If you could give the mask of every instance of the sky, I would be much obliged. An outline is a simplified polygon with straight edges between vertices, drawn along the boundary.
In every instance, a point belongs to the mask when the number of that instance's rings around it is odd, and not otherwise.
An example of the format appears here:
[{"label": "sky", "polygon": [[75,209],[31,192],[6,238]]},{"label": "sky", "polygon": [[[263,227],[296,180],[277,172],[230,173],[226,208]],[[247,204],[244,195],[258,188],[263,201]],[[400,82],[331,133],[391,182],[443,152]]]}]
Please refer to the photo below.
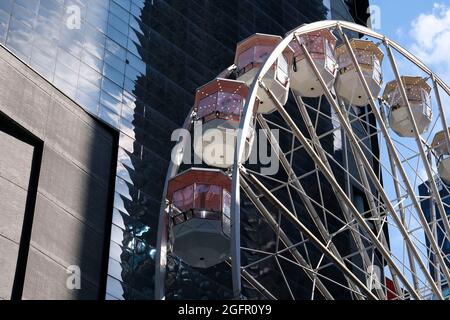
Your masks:
[{"label": "sky", "polygon": [[380,13],[378,22],[373,24],[380,28],[377,31],[387,36],[401,45],[416,55],[429,67],[442,78],[446,82],[450,84],[450,0],[433,1],[427,0],[370,0],[371,5],[377,7],[371,12]]}]

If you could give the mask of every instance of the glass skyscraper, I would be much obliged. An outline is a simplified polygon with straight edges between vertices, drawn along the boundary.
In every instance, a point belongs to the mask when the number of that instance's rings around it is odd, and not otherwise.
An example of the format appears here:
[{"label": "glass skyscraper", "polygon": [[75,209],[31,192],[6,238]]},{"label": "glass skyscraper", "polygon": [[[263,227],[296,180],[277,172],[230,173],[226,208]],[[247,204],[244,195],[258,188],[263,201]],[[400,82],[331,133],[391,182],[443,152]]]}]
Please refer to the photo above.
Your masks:
[{"label": "glass skyscraper", "polygon": [[[101,119],[120,132],[117,169],[106,292],[106,299],[154,299],[154,262],[159,209],[167,166],[170,160],[171,144],[171,133],[181,125],[192,105],[196,88],[208,82],[233,62],[236,43],[256,32],[284,35],[288,31],[304,23],[327,19],[346,20],[366,24],[368,1],[317,0],[52,0],[0,0],[0,43],[93,115]],[[230,298],[227,275],[221,276],[221,270],[212,269],[203,274],[175,264],[169,265],[168,286],[182,284],[185,291],[168,293],[168,298],[187,297],[210,298],[219,297]]]},{"label": "glass skyscraper", "polygon": [[[438,209],[431,200],[431,192],[428,181],[418,186],[420,196],[424,198],[421,202],[421,207],[429,224],[431,229],[434,233],[438,245],[442,250],[445,256],[450,257],[450,243],[445,234],[444,224]],[[444,205],[447,215],[450,216],[450,195],[448,190],[449,186],[444,184],[441,180],[438,184],[440,196]],[[430,251],[426,253],[429,255],[430,263],[429,268],[431,275],[437,274],[435,269],[436,258]],[[448,284],[444,283],[442,286],[444,296],[450,296],[450,289]],[[430,246],[429,238],[425,237],[427,248],[431,247]],[[447,259],[448,268],[450,266]]]}]

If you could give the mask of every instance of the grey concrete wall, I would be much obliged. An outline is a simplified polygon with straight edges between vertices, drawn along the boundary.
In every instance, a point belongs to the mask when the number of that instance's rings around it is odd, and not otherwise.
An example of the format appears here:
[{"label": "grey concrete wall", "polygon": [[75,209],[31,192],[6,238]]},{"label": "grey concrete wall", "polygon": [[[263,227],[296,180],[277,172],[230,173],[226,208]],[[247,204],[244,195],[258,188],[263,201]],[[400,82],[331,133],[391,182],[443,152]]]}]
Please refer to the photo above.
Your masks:
[{"label": "grey concrete wall", "polygon": [[18,256],[22,227],[24,216],[33,155],[34,147],[0,130],[0,198],[2,198],[0,210],[0,299],[10,299],[13,286],[14,278]]},{"label": "grey concrete wall", "polygon": [[[0,48],[0,110],[43,142],[43,152],[35,210],[22,299],[95,299],[99,297],[105,236],[105,224],[111,212],[108,212],[108,196],[111,174],[117,155],[115,154],[116,132],[100,123],[85,112],[77,105],[1,47]],[[26,189],[16,190],[2,181],[0,176],[0,298],[8,298],[9,287],[14,276],[11,272],[15,268],[14,245],[18,246],[17,237],[20,233]],[[26,174],[26,169],[30,164],[29,152],[19,149],[11,155],[14,159],[4,157],[5,146],[4,138],[0,135],[0,163],[5,163],[5,168],[14,167],[12,163],[16,163],[20,172],[10,179],[18,186],[20,178]],[[81,290],[70,290],[66,288],[67,266],[76,265],[81,269]],[[16,234],[6,238],[1,236],[10,226]]]}]

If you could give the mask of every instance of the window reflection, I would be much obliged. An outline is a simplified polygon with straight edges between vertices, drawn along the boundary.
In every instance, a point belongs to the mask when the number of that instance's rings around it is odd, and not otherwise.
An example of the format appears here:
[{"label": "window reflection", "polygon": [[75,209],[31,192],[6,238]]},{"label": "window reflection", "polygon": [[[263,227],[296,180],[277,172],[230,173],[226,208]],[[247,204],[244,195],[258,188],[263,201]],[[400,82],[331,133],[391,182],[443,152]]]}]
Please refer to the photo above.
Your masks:
[{"label": "window reflection", "polygon": [[264,62],[266,60],[273,48],[273,46],[267,46],[257,45],[248,50],[241,54],[238,60],[238,70],[243,69],[248,67],[248,65],[253,64],[260,64]]},{"label": "window reflection", "polygon": [[31,44],[31,35],[32,33],[30,28],[25,25],[21,22],[12,17],[9,24],[9,30],[6,43],[8,47],[10,47],[22,60],[28,61],[31,51],[30,42]]},{"label": "window reflection", "polygon": [[221,196],[222,188],[217,186],[212,185],[200,184],[196,184],[195,192],[194,207],[204,209],[208,211],[220,212],[222,207],[221,202]]}]

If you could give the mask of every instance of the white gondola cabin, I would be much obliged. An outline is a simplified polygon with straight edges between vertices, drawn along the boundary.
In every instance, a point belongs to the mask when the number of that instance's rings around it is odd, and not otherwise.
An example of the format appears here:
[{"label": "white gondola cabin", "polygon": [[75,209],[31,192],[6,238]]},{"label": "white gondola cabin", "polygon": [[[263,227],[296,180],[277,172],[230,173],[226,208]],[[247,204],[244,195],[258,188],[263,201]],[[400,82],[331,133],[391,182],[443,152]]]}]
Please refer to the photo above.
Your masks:
[{"label": "white gondola cabin", "polygon": [[[365,106],[369,104],[368,97],[361,82],[358,74],[350,54],[347,49],[346,45],[342,45],[336,49],[339,67],[338,76],[336,82],[336,93],[347,102],[354,106]],[[383,52],[379,49],[377,45],[371,41],[357,39],[353,39],[349,42],[355,54],[371,93],[374,98],[377,98],[381,90],[383,80],[381,67],[384,56]]]},{"label": "white gondola cabin", "polygon": [[294,56],[293,69],[291,73],[291,88],[298,94],[304,97],[314,98],[319,97],[324,94],[324,90],[314,72],[310,66],[302,49],[299,43],[304,44],[311,57],[330,90],[333,87],[336,77],[338,69],[336,54],[336,38],[330,30],[326,29],[305,34],[299,36],[299,42],[296,37],[290,44],[294,52]]},{"label": "white gondola cabin", "polygon": [[[426,80],[421,77],[403,76],[401,78],[406,91],[408,101],[420,134],[424,133],[428,128],[432,120],[431,98],[430,97],[431,87],[427,84]],[[387,83],[383,98],[386,100],[390,107],[390,113],[389,118],[390,126],[395,133],[402,137],[413,137],[414,133],[412,127],[412,123],[409,117],[406,103],[405,102],[401,93],[401,87],[396,80]]]},{"label": "white gondola cabin", "polygon": [[[210,166],[222,168],[228,168],[232,166],[234,162],[234,156],[238,131],[242,113],[249,90],[245,82],[218,78],[197,89],[194,109],[196,120],[202,122],[202,136],[198,137],[194,136],[194,151],[196,155],[202,158],[203,162]],[[254,117],[251,122],[251,127],[247,134],[244,158],[247,160],[251,151],[254,138]],[[254,113],[256,113],[258,108],[258,100],[254,108]]]},{"label": "white gondola cabin", "polygon": [[[235,64],[237,67],[237,79],[246,82],[247,86],[251,86],[260,68],[275,48],[282,40],[280,36],[261,34],[257,33],[242,41],[237,46],[235,60]],[[291,48],[287,47],[279,57],[271,68],[262,79],[266,85],[280,102],[284,105],[287,101],[289,93],[290,83],[290,67],[293,57],[293,53]],[[257,94],[260,104],[257,112],[265,114],[274,112],[276,108],[274,104],[266,92],[263,88],[259,88]]]},{"label": "white gondola cabin", "polygon": [[220,263],[227,259],[230,253],[230,213],[231,197],[230,193],[231,179],[224,173],[217,169],[209,169],[193,168],[178,175],[169,181],[167,196],[170,205],[169,220],[170,246],[173,254],[180,258],[189,265],[198,268],[207,268]]},{"label": "white gondola cabin", "polygon": [[[439,131],[435,136],[432,143],[432,147],[434,150],[437,157],[437,161],[438,173],[440,177],[446,184],[450,184],[450,151],[448,147],[444,131]],[[448,130],[450,134],[450,128],[446,130]]]}]

